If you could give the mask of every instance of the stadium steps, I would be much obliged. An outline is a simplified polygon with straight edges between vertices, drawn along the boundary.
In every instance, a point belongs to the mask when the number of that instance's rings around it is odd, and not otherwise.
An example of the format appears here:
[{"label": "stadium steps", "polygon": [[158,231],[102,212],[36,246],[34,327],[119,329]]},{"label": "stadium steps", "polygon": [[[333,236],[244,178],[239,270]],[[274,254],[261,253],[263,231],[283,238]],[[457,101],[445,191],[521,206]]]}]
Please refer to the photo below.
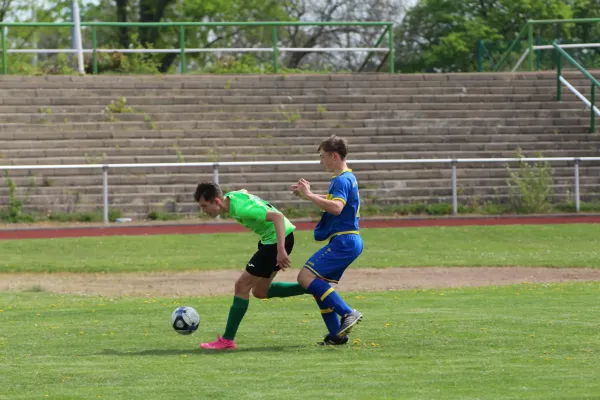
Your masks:
[{"label": "stadium steps", "polygon": [[[26,165],[170,162],[258,161],[263,160],[314,160],[319,141],[332,133],[348,137],[354,159],[515,157],[518,148],[531,157],[538,151],[549,157],[598,156],[599,137],[588,133],[589,112],[565,89],[562,103],[555,100],[556,80],[555,73],[521,73],[517,74],[430,74],[396,75],[381,74],[254,76],[94,76],[0,77],[0,165]],[[164,167],[109,170],[110,204],[135,217],[157,208],[184,213],[198,212],[190,197],[197,181],[212,178],[212,167]],[[450,165],[415,164],[361,164],[355,166],[365,204],[449,201]],[[97,168],[10,172],[29,210],[92,210],[101,205],[101,171]],[[220,167],[220,181],[226,189],[246,188],[288,209],[307,205],[290,195],[286,187],[301,176],[309,178],[317,190],[326,190],[328,178],[318,165]],[[498,164],[458,165],[459,202],[506,197],[506,166]],[[572,195],[573,163],[554,163],[556,196],[565,199]],[[596,199],[600,163],[586,163],[581,166],[582,199]],[[123,96],[134,111],[106,116],[107,105]],[[589,82],[578,73],[566,72],[565,77],[584,94],[589,92]],[[0,206],[8,201],[4,185],[0,189]]]}]

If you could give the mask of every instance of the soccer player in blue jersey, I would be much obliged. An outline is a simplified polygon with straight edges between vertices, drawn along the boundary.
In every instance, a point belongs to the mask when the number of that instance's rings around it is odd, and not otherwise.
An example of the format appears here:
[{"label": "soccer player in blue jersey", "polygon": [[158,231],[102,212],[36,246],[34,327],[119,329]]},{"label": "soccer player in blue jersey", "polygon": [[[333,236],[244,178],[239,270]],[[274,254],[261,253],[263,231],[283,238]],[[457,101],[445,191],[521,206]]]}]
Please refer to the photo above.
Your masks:
[{"label": "soccer player in blue jersey", "polygon": [[311,192],[309,182],[303,179],[291,187],[294,194],[311,202],[320,208],[323,212],[321,219],[313,231],[315,240],[328,242],[325,246],[318,250],[305,264],[298,276],[298,283],[314,296],[316,300],[329,333],[320,344],[327,345],[339,345],[348,343],[348,334],[355,325],[361,321],[362,313],[348,306],[336,291],[331,287],[330,283],[338,283],[345,270],[363,251],[363,242],[359,232],[360,202],[357,180],[346,164],[346,156],[348,152],[346,140],[337,136],[332,136],[322,141],[318,149],[321,161],[326,171],[334,173],[327,195],[319,195]]}]

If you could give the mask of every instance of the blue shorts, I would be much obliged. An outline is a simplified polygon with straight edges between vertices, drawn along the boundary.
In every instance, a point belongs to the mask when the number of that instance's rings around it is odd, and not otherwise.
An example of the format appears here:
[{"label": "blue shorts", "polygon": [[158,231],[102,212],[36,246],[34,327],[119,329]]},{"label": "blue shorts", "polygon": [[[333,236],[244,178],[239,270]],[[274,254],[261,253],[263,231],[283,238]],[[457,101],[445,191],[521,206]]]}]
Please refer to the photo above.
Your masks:
[{"label": "blue shorts", "polygon": [[347,267],[363,252],[363,242],[360,234],[346,234],[333,237],[328,244],[320,249],[314,254],[310,258],[303,266],[312,272],[318,277],[329,282],[338,283]]}]

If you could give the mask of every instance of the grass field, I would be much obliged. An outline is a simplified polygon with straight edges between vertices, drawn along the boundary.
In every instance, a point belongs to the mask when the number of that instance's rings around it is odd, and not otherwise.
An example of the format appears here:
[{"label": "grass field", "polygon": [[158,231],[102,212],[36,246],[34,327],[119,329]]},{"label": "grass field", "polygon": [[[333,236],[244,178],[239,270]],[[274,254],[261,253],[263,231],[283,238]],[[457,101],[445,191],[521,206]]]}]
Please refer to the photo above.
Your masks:
[{"label": "grass field", "polygon": [[[354,344],[346,347],[323,348],[313,344],[325,330],[315,305],[310,296],[264,301],[253,300],[238,337],[238,351],[226,353],[208,353],[197,349],[198,341],[211,339],[222,330],[231,298],[109,298],[62,296],[45,293],[0,293],[0,399],[172,399],[176,398],[211,399],[512,399],[597,399],[600,392],[599,335],[600,283],[574,284],[531,285],[443,290],[418,290],[348,295],[354,305],[365,311],[365,321],[353,333]],[[170,328],[170,315],[175,306],[184,304],[194,306],[202,317],[200,329],[191,336],[179,336]]]},{"label": "grass field", "polygon": [[[365,251],[353,266],[358,267],[466,266],[538,266],[561,267],[600,267],[599,231],[597,225],[587,224],[562,225],[477,226],[437,228],[363,229]],[[218,269],[238,269],[246,263],[256,248],[256,235],[249,233],[234,234],[190,235],[48,239],[0,241],[0,272],[63,272],[160,271]],[[292,259],[294,266],[299,267],[321,245],[313,241],[311,232],[298,232]]]}]

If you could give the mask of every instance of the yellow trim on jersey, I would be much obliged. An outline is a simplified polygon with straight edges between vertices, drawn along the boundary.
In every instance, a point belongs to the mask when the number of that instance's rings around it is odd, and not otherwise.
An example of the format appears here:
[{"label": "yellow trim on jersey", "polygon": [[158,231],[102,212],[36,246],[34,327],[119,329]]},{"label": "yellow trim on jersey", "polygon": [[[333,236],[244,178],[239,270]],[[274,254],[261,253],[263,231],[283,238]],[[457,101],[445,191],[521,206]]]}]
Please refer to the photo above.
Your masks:
[{"label": "yellow trim on jersey", "polygon": [[337,177],[341,175],[346,172],[352,172],[352,169],[349,168],[344,170],[338,175],[332,175],[333,178]]},{"label": "yellow trim on jersey", "polygon": [[346,205],[346,201],[344,199],[337,197],[333,198],[330,200],[334,201],[338,200],[342,202],[345,206]]},{"label": "yellow trim on jersey", "polygon": [[334,292],[334,289],[333,288],[330,288],[320,297],[320,301],[322,301],[326,298],[333,292]]},{"label": "yellow trim on jersey", "polygon": [[333,308],[329,308],[325,309],[321,309],[320,312],[321,310],[321,314],[327,314],[333,312]]},{"label": "yellow trim on jersey", "polygon": [[311,267],[309,265],[305,264],[304,267],[305,268],[312,272],[312,273],[320,279],[321,279],[327,282],[336,283],[336,285],[340,281],[328,279],[322,276],[316,271]]}]

